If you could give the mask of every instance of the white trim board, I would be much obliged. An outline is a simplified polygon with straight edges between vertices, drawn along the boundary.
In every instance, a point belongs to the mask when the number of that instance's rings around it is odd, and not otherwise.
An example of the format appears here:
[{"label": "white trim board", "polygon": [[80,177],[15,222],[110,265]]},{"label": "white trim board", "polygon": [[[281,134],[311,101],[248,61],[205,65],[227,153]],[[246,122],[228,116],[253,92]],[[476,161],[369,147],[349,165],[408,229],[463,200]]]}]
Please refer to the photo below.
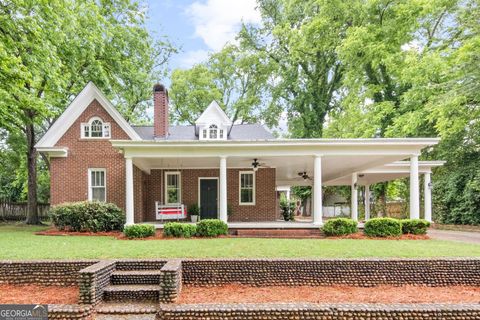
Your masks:
[{"label": "white trim board", "polygon": [[46,148],[53,148],[55,145],[65,133],[74,123],[95,98],[100,104],[129,137],[133,140],[138,141],[142,139],[140,137],[112,104],[96,86],[93,82],[89,82],[79,94],[75,98],[35,146],[37,149]]}]

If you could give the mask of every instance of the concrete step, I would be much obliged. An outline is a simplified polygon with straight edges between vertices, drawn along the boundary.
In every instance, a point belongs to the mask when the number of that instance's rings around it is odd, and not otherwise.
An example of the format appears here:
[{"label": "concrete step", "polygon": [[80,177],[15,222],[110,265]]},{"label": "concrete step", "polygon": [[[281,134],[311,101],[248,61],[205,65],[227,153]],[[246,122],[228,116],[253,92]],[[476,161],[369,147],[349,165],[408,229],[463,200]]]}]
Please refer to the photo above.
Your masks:
[{"label": "concrete step", "polygon": [[111,284],[116,285],[126,285],[133,284],[131,285],[140,284],[147,284],[158,285],[160,282],[160,278],[161,270],[118,270],[112,273],[110,280]]},{"label": "concrete step", "polygon": [[111,284],[105,288],[103,297],[104,301],[111,302],[121,302],[132,301],[139,302],[150,301],[154,302],[159,300],[159,295],[160,285],[147,285],[143,284],[137,285],[115,285]]},{"label": "concrete step", "polygon": [[312,229],[307,229],[237,229],[234,234],[239,237],[255,237],[276,238],[318,238],[322,237],[322,232],[318,229]]}]

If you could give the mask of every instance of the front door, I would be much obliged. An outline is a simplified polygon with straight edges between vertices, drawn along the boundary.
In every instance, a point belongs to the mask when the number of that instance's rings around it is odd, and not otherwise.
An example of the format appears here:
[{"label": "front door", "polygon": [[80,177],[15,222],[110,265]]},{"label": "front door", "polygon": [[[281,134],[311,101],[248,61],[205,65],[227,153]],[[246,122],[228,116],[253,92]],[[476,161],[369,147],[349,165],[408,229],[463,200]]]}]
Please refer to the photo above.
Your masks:
[{"label": "front door", "polygon": [[201,219],[216,219],[218,210],[217,206],[218,198],[218,179],[204,179],[200,178],[200,215]]}]

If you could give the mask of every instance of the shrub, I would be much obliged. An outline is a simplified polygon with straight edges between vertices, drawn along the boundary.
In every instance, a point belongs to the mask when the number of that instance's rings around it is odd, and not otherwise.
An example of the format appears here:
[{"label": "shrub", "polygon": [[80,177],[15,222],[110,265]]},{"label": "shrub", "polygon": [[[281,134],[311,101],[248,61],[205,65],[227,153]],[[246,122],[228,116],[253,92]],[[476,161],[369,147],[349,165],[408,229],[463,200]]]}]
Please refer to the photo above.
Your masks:
[{"label": "shrub", "polygon": [[368,220],[365,224],[364,229],[364,233],[369,236],[378,237],[390,237],[388,236],[396,237],[402,235],[402,225],[400,221],[396,219],[390,218],[376,218]]},{"label": "shrub", "polygon": [[295,201],[288,201],[288,200],[284,194],[281,195],[280,203],[280,207],[282,215],[285,221],[293,221],[295,212],[296,205]]},{"label": "shrub", "polygon": [[182,237],[189,238],[196,235],[196,231],[197,229],[196,225],[176,222],[169,222],[164,225],[163,233],[165,236],[178,237]]},{"label": "shrub", "polygon": [[49,215],[53,223],[58,229],[63,230],[86,232],[113,231],[116,230],[121,231],[125,222],[125,215],[123,211],[114,204],[95,201],[85,201],[83,202],[67,203],[56,206],[50,210]]},{"label": "shrub", "polygon": [[191,204],[188,208],[188,213],[191,215],[197,215],[197,217],[200,213],[200,209],[197,203],[193,203],[195,204]]},{"label": "shrub", "polygon": [[156,230],[154,225],[146,224],[135,224],[133,225],[125,226],[123,231],[125,235],[129,238],[144,238],[155,235]]},{"label": "shrub", "polygon": [[352,234],[357,232],[358,230],[357,226],[357,222],[351,219],[347,218],[334,218],[336,219],[331,219],[327,221],[324,225],[322,229],[327,236],[335,236]]},{"label": "shrub", "polygon": [[422,219],[403,219],[405,220],[401,220],[402,228],[402,233],[404,234],[425,235],[430,224],[431,223],[426,220]]},{"label": "shrub", "polygon": [[228,227],[226,223],[218,219],[204,219],[197,223],[197,233],[199,236],[206,237],[215,237],[221,235],[227,235],[228,231]]}]

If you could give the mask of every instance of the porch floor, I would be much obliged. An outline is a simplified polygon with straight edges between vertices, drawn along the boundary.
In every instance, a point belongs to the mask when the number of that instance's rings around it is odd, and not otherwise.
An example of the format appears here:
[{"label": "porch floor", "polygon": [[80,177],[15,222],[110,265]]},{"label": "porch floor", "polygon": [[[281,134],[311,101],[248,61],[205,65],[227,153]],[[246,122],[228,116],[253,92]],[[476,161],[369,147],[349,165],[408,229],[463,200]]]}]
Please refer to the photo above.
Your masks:
[{"label": "porch floor", "polygon": [[[321,227],[321,225],[316,225],[309,221],[273,221],[269,222],[227,222],[229,229],[315,229]],[[156,229],[163,229],[165,223],[170,222],[176,222],[176,220],[172,220],[170,221],[164,221],[163,223],[159,221],[154,221],[144,222],[142,223],[149,224],[153,224]],[[363,229],[363,223],[359,221],[358,227]],[[190,224],[196,224],[191,222],[185,221],[178,221],[180,222]]]}]

